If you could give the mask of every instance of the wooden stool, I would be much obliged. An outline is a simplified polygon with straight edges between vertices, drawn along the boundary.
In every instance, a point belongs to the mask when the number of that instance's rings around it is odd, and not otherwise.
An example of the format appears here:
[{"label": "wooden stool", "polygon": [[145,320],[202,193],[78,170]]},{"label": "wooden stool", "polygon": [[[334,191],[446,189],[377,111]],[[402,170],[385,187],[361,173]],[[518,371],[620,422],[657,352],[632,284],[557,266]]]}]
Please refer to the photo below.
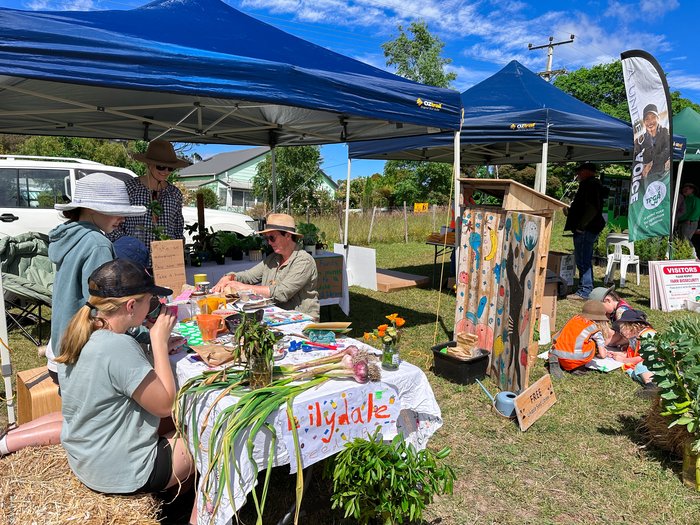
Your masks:
[{"label": "wooden stool", "polygon": [[61,400],[58,394],[58,387],[49,376],[47,366],[37,368],[20,372],[17,373],[17,390],[18,422],[20,425],[33,420],[44,415],[61,410]]}]

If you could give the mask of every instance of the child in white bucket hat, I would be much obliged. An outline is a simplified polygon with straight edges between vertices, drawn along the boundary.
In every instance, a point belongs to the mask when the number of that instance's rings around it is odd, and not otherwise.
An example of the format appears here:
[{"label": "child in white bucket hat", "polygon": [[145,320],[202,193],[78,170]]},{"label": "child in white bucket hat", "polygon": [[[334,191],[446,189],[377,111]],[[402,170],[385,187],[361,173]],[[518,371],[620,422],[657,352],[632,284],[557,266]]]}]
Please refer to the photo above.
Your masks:
[{"label": "child in white bucket hat", "polygon": [[[65,204],[55,204],[55,209],[60,210],[67,221],[53,229],[49,234],[49,258],[56,266],[57,271],[54,286],[51,338],[47,350],[50,371],[57,372],[57,367],[52,361],[53,356],[60,356],[60,339],[70,319],[84,303],[87,297],[87,277],[100,265],[115,258],[112,242],[105,236],[121,224],[125,218],[143,215],[146,211],[145,206],[131,206],[125,184],[121,179],[100,172],[90,174],[76,181],[71,201]],[[52,373],[54,380],[58,377]]]}]

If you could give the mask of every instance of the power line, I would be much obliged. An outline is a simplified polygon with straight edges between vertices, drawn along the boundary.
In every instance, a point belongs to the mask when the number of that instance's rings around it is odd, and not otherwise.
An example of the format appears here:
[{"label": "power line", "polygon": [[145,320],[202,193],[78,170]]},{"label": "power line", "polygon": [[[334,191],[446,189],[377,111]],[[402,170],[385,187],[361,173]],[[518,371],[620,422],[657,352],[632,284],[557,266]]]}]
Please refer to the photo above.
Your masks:
[{"label": "power line", "polygon": [[553,42],[554,38],[553,36],[549,36],[549,43],[544,45],[534,46],[529,42],[528,47],[529,51],[540,49],[547,48],[547,63],[545,71],[537,73],[549,82],[554,74],[566,73],[565,69],[552,70],[553,54],[553,50],[555,46],[571,43],[575,40],[575,35],[571,34],[569,39],[564,41]]}]

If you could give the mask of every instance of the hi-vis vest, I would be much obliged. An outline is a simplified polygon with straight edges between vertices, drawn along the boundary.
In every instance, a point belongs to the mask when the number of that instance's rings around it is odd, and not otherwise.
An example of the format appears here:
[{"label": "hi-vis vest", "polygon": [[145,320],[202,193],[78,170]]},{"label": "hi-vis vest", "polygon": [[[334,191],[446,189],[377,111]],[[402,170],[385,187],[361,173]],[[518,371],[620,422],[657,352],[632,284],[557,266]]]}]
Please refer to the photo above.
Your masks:
[{"label": "hi-vis vest", "polygon": [[572,370],[584,365],[590,361],[595,356],[596,350],[596,344],[592,337],[595,333],[600,331],[595,323],[579,315],[576,315],[566,323],[559,333],[555,335],[555,338],[550,351],[550,355],[555,355],[558,359],[561,368],[565,370]]},{"label": "hi-vis vest", "polygon": [[626,358],[639,358],[635,363],[623,364],[623,370],[634,369],[637,364],[643,361],[639,353],[641,346],[641,341],[643,338],[652,336],[656,334],[656,331],[650,327],[645,327],[639,334],[635,339],[634,347],[630,345],[627,349]]}]

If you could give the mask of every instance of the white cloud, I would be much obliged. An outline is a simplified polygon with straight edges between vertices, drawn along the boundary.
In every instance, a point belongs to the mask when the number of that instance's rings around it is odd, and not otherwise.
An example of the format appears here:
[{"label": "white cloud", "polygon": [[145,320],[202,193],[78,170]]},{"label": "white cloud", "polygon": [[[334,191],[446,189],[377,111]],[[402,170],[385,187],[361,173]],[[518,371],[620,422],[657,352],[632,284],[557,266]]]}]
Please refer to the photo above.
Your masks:
[{"label": "white cloud", "polygon": [[62,11],[88,11],[97,9],[98,7],[93,0],[71,0],[58,2],[46,0],[33,0],[26,3],[25,7],[30,10],[39,11],[55,10]]}]

